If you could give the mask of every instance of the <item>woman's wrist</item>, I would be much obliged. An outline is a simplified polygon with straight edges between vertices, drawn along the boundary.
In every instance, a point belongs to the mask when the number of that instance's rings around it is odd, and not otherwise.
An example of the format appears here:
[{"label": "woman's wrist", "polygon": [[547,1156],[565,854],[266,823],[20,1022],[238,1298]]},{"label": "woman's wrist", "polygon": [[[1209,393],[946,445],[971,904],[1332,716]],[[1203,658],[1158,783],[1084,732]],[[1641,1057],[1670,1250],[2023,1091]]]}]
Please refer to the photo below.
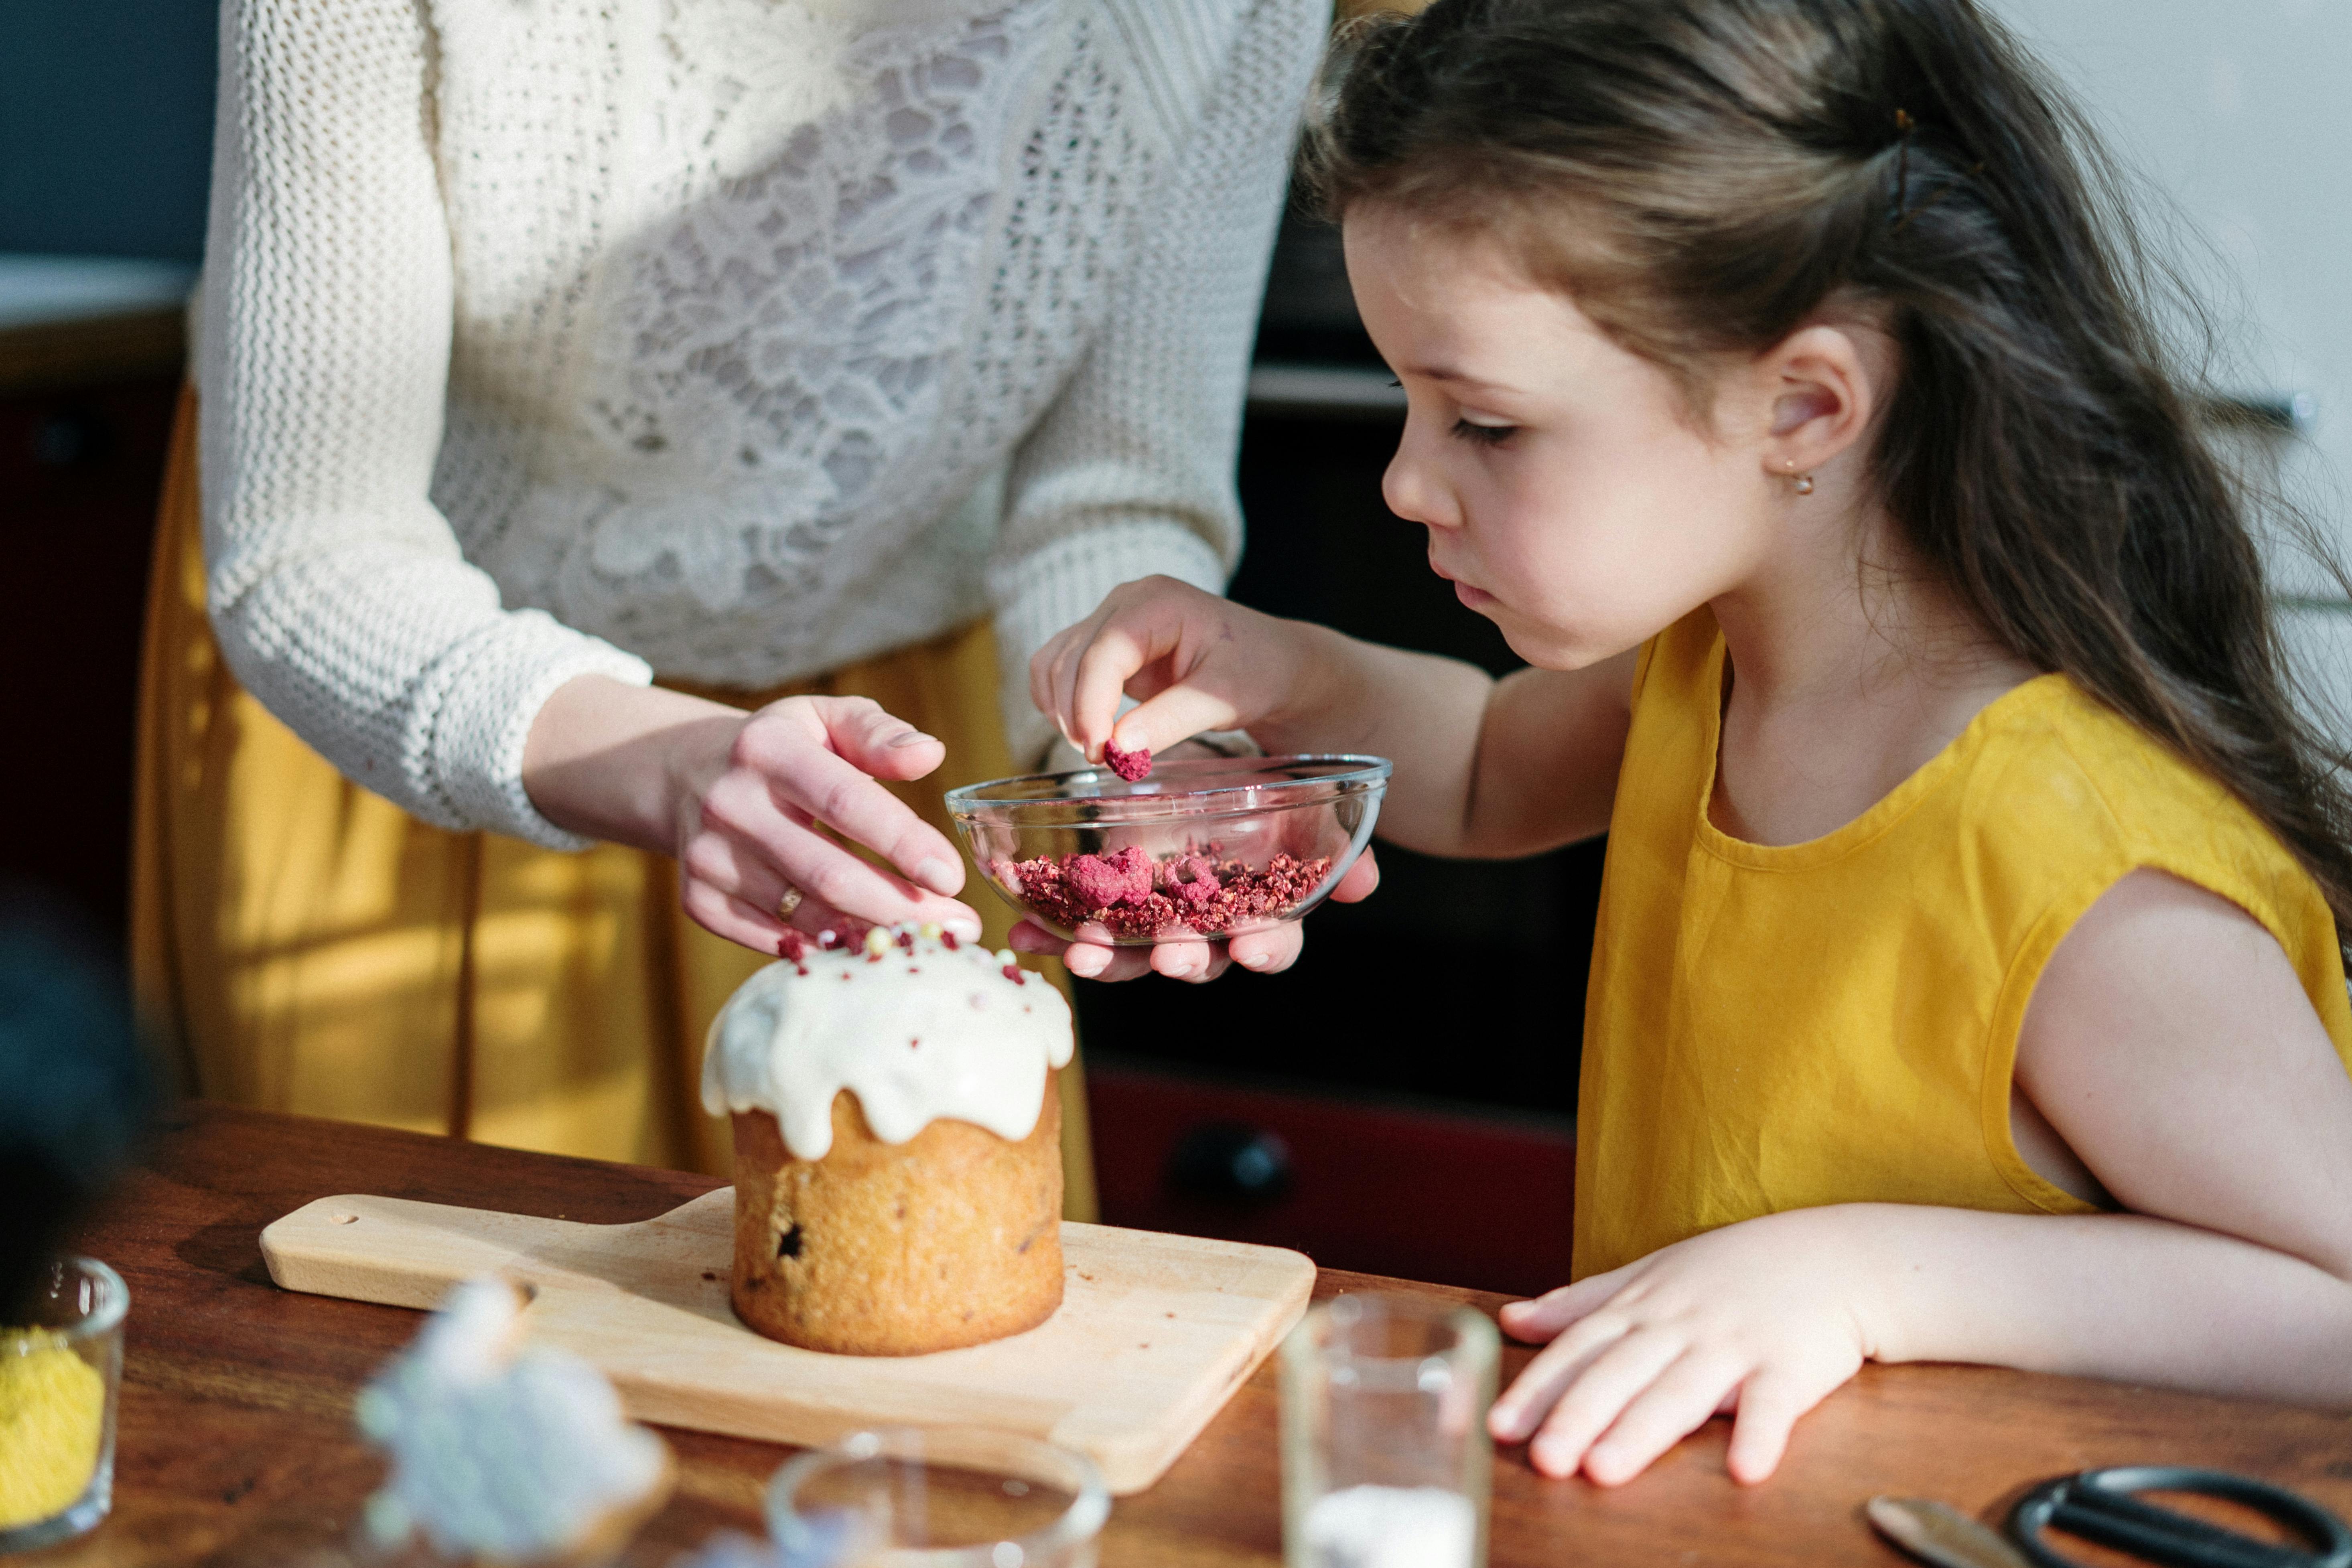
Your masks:
[{"label": "woman's wrist", "polygon": [[565,681],[541,706],[526,740],[521,777],[533,806],[556,826],[583,836],[672,855],[677,851],[681,805],[714,763],[722,764],[734,735],[748,716],[723,704],[656,687],[637,687],[597,674]]}]

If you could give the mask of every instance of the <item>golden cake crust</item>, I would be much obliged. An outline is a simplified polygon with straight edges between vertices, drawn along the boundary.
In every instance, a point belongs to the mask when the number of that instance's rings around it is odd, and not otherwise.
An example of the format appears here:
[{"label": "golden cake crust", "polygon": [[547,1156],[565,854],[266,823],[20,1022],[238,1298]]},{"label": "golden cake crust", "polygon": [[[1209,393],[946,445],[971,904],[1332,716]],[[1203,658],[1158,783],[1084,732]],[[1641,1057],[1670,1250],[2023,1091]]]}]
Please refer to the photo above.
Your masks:
[{"label": "golden cake crust", "polygon": [[1062,1197],[1057,1074],[1048,1071],[1038,1122],[1019,1142],[961,1121],[938,1119],[904,1144],[887,1144],[874,1137],[854,1091],[842,1089],[832,1103],[834,1146],[817,1162],[792,1157],[772,1114],[758,1110],[734,1113],[736,1207],[732,1301],[738,1316],[759,1333],[804,1348],[846,1354],[909,1355],[984,1342],[1025,1331],[1045,1321],[1061,1304],[1064,1279],[1059,1229]]}]

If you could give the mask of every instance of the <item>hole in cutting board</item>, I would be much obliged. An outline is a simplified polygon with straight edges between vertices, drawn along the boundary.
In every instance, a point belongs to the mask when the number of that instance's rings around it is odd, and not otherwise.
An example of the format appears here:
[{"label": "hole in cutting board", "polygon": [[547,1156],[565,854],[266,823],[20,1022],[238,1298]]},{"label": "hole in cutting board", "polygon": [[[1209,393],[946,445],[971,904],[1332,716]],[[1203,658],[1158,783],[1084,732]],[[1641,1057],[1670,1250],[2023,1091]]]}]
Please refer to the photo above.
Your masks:
[{"label": "hole in cutting board", "polygon": [[343,1213],[338,1213],[328,1216],[332,1223],[339,1225],[349,1225],[356,1222],[359,1217],[356,1214]]}]

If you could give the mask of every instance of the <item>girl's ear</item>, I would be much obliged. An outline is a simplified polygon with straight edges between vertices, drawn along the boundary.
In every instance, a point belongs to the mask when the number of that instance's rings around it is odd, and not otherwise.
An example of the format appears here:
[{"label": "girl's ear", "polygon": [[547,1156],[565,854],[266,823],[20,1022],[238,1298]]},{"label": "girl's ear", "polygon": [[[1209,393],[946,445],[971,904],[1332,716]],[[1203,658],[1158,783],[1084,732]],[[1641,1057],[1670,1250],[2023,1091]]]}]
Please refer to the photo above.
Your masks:
[{"label": "girl's ear", "polygon": [[1814,472],[1853,447],[1869,427],[1893,369],[1892,345],[1876,333],[1865,335],[1847,327],[1823,324],[1801,328],[1757,361],[1758,388],[1769,402],[1769,424],[1761,445],[1764,468],[1775,477]]}]

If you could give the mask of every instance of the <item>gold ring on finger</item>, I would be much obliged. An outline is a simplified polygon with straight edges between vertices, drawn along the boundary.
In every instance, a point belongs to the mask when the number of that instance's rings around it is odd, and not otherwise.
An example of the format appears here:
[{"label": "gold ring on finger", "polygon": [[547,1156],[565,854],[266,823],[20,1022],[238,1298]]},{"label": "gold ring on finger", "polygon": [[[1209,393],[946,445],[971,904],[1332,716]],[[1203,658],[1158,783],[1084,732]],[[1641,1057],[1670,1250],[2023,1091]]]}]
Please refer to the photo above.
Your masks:
[{"label": "gold ring on finger", "polygon": [[802,889],[787,883],[778,902],[777,912],[780,919],[788,923],[803,900],[805,896]]}]

